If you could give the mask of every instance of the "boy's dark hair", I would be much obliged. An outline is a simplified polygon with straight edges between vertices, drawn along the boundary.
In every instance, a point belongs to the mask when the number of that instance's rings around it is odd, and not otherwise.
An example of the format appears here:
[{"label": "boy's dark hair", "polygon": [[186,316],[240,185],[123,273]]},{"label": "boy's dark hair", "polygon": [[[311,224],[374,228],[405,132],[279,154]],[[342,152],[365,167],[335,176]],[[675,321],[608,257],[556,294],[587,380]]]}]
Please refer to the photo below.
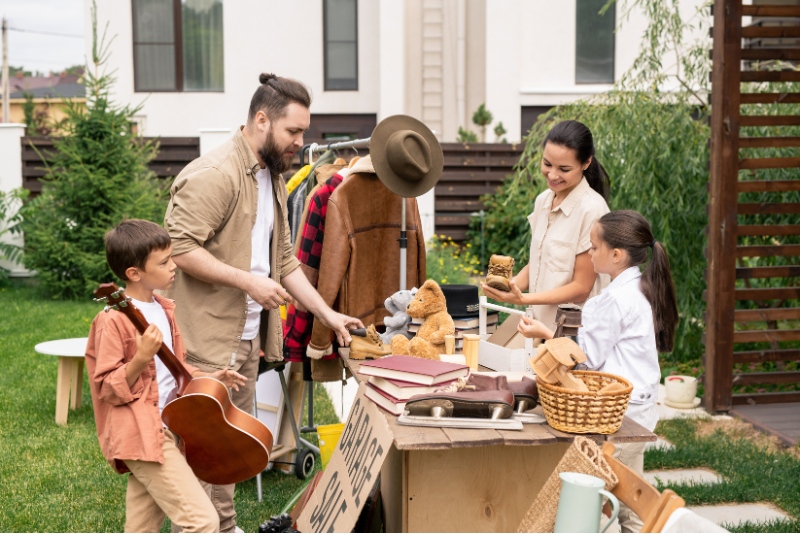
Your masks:
[{"label": "boy's dark hair", "polygon": [[248,116],[248,123],[254,119],[258,111],[264,111],[271,122],[286,116],[286,107],[291,103],[296,103],[310,109],[311,97],[308,90],[302,83],[290,78],[279,77],[274,74],[262,73],[259,77],[260,85],[255,92],[251,100]]},{"label": "boy's dark hair", "polygon": [[655,240],[648,222],[641,214],[632,210],[618,210],[606,214],[597,221],[600,238],[611,248],[623,249],[628,252],[633,267],[647,262],[648,250],[652,248],[652,258],[642,274],[641,281],[641,289],[651,306],[653,315],[657,348],[659,352],[672,352],[675,333],[679,319],[675,287],[671,274],[667,252],[661,243]]},{"label": "boy's dark hair", "polygon": [[155,250],[165,250],[171,245],[171,239],[166,230],[157,224],[150,221],[138,219],[128,219],[121,222],[113,229],[106,233],[104,237],[106,249],[106,259],[112,271],[122,280],[128,281],[125,271],[131,267],[143,269],[150,253]]},{"label": "boy's dark hair", "polygon": [[574,120],[565,120],[555,125],[548,133],[543,143],[543,148],[548,142],[575,150],[578,161],[583,164],[591,158],[591,162],[583,174],[586,178],[589,185],[608,202],[610,192],[610,180],[606,171],[595,156],[595,147],[592,134],[588,127],[582,123]]}]

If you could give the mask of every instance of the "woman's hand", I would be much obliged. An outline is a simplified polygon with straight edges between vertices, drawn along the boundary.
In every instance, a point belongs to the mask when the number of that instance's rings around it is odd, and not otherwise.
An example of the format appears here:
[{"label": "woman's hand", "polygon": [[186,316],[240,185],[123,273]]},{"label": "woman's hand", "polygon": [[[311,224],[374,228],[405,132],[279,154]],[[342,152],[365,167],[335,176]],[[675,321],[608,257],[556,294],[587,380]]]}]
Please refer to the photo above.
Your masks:
[{"label": "woman's hand", "polygon": [[555,333],[539,321],[525,316],[522,316],[516,330],[527,338],[534,338],[551,339]]},{"label": "woman's hand", "polygon": [[239,373],[229,369],[224,369],[209,373],[204,373],[199,376],[204,374],[209,377],[214,378],[222,382],[227,387],[231,388],[235,391],[239,391],[239,387],[243,386],[248,379]]},{"label": "woman's hand", "polygon": [[509,282],[510,291],[502,291],[490,287],[483,282],[481,282],[481,287],[485,296],[498,301],[518,305],[526,305],[525,296],[516,284],[512,278]]}]

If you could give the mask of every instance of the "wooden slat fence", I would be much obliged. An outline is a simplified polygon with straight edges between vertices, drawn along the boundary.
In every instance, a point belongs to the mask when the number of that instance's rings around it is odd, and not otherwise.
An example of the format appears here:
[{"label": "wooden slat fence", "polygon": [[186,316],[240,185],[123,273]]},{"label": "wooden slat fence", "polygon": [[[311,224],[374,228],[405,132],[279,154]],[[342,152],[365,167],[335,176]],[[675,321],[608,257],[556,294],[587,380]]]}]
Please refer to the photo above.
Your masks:
[{"label": "wooden slat fence", "polygon": [[[156,138],[159,144],[159,151],[155,158],[150,162],[149,167],[159,178],[172,178],[178,174],[186,164],[199,156],[199,137],[163,137]],[[49,137],[21,137],[22,155],[22,169],[23,187],[29,190],[35,196],[41,192],[41,183],[38,179],[46,175],[46,169],[42,159],[42,155],[47,161],[54,150],[54,140]],[[143,138],[148,141],[155,138]]]},{"label": "wooden slat fence", "polygon": [[[437,234],[446,235],[459,242],[464,241],[471,216],[485,207],[480,200],[481,195],[494,193],[499,185],[510,175],[522,152],[521,145],[505,144],[479,144],[443,143],[444,163],[443,174],[435,189],[435,224]],[[159,153],[149,166],[159,178],[173,178],[188,163],[199,156],[199,137],[163,137],[158,139],[160,148]],[[32,145],[47,158],[53,151],[53,140],[49,138],[34,138],[22,137],[22,150],[23,185],[35,195],[41,191],[41,184],[38,179],[46,174],[42,159]],[[363,156],[369,153],[369,149],[359,149],[359,155]],[[344,158],[351,158],[355,152],[345,151]],[[306,141],[324,143],[324,140],[307,139]],[[299,159],[292,170],[289,175],[299,167]]]},{"label": "wooden slat fence", "polygon": [[[800,59],[800,6],[772,5],[743,5],[741,0],[716,0],[714,4],[712,94],[712,129],[709,222],[706,354],[706,409],[725,412],[735,405],[800,402],[800,391],[765,391],[800,383],[800,373],[785,368],[800,359],[800,205],[796,200],[800,185],[799,116],[796,111],[778,111],[754,105],[800,103],[800,92],[773,92],[748,82],[800,82],[796,61]],[[774,362],[774,371],[752,373],[748,364]],[[762,392],[733,393],[734,386],[761,386]],[[754,25],[742,28],[743,16],[754,16]],[[770,63],[769,71],[757,61],[782,60],[781,64]]]}]

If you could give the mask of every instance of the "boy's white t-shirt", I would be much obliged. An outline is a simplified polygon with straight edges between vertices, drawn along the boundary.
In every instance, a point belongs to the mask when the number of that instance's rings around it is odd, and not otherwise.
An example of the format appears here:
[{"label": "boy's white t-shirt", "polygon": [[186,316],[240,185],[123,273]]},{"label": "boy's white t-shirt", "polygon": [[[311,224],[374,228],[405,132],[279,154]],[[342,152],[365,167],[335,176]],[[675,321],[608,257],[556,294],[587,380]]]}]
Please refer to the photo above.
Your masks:
[{"label": "boy's white t-shirt", "polygon": [[[258,194],[256,220],[251,235],[251,244],[252,250],[250,272],[259,276],[269,277],[270,273],[270,242],[274,225],[273,188],[270,170],[261,168],[255,175],[258,185]],[[247,300],[248,305],[247,318],[241,340],[251,340],[257,337],[259,330],[262,307],[248,295]]]},{"label": "boy's white t-shirt", "polygon": [[[163,343],[173,352],[172,334],[170,325],[166,314],[163,308],[157,301],[149,302],[143,302],[135,299],[131,299],[132,303],[140,310],[148,323],[156,325],[162,333]],[[163,410],[170,392],[176,387],[176,381],[171,373],[161,360],[159,356],[155,356],[155,361],[159,395],[159,415]]]}]

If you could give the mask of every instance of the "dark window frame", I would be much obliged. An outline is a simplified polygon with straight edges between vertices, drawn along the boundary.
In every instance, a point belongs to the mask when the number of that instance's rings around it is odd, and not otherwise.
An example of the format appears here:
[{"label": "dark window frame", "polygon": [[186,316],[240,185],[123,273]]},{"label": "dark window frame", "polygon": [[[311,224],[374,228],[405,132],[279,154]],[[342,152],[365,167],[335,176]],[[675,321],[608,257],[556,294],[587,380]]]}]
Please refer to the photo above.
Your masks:
[{"label": "dark window frame", "polygon": [[353,42],[355,43],[355,69],[354,86],[343,88],[330,86],[329,70],[327,49],[329,41],[327,33],[328,7],[328,0],[322,0],[323,8],[323,59],[324,69],[323,73],[324,83],[324,91],[359,91],[359,59],[358,61],[359,49],[358,18],[358,0],[354,0],[355,18],[355,29]]},{"label": "dark window frame", "polygon": [[581,0],[576,0],[575,39],[575,85],[613,84],[616,80],[616,26],[616,3],[611,4],[608,11],[602,17],[611,16],[612,21],[611,60],[611,81],[583,81],[579,80],[578,61],[578,39],[579,35],[578,28],[578,4]]},{"label": "dark window frame", "polygon": [[[134,92],[159,93],[196,92],[213,92],[224,93],[224,81],[223,84],[223,89],[216,91],[186,91],[184,87],[184,54],[183,31],[183,21],[182,0],[172,0],[173,20],[173,27],[174,43],[140,43],[136,41],[136,31],[137,25],[135,4],[136,0],[131,0],[132,22],[132,56]],[[150,44],[172,44],[174,48],[175,76],[175,88],[171,89],[149,89],[140,87],[138,72],[136,66],[136,56],[137,46],[147,45]]]}]

